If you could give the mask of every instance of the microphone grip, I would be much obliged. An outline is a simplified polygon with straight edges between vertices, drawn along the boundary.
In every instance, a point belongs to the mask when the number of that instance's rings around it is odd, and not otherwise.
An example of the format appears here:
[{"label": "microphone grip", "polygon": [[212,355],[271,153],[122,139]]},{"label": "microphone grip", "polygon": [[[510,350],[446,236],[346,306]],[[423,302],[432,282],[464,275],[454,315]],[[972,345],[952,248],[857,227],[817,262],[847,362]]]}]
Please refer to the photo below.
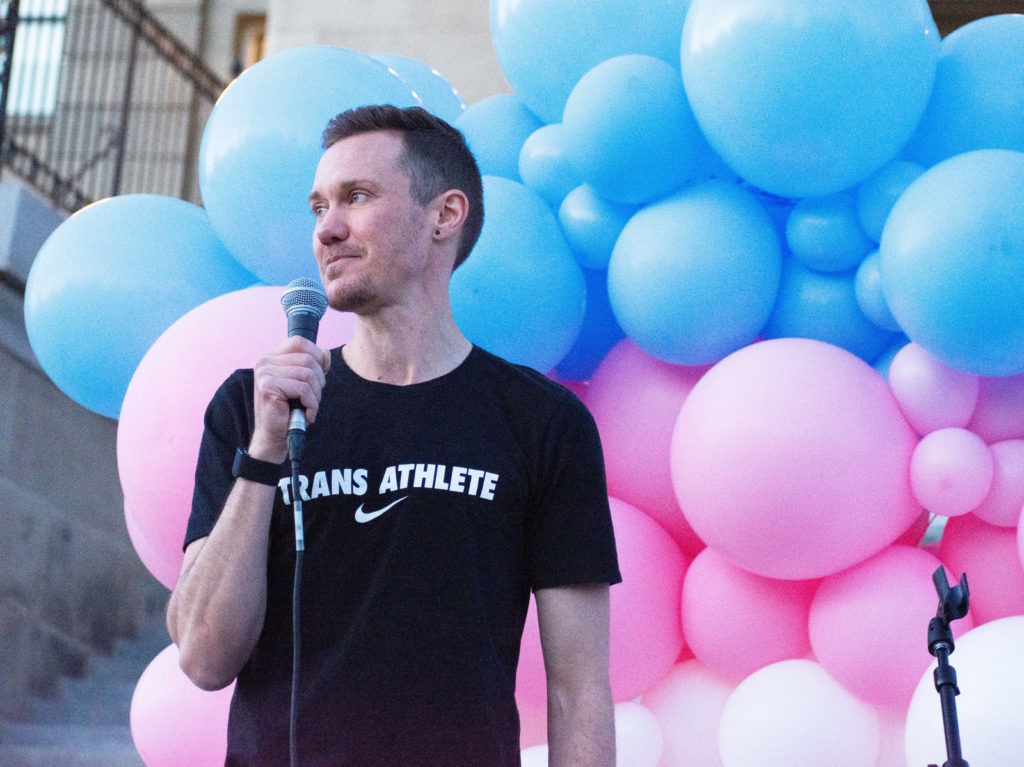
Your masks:
[{"label": "microphone grip", "polygon": [[313,343],[316,343],[320,317],[310,312],[294,312],[288,316],[288,337],[299,335]]}]

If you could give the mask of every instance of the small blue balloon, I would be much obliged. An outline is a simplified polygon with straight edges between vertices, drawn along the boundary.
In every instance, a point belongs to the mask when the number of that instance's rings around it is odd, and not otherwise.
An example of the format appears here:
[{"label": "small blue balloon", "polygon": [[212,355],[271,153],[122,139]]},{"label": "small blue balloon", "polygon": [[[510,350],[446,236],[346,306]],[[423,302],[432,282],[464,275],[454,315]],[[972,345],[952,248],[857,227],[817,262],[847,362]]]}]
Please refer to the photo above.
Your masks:
[{"label": "small blue balloon", "polygon": [[786,238],[792,255],[810,268],[828,272],[841,272],[855,268],[874,246],[859,224],[856,203],[852,195],[843,192],[830,195],[808,198],[799,201],[789,213],[786,228]]},{"label": "small blue balloon", "polygon": [[519,159],[524,142],[544,124],[513,94],[498,94],[481,100],[468,107],[455,124],[463,133],[470,148],[476,159],[482,174],[498,176],[520,182]]},{"label": "small blue balloon", "polygon": [[682,190],[639,210],[625,227],[616,244],[609,265],[609,295],[615,315],[627,336],[650,355],[671,363],[691,365],[712,364],[754,340],[770,314],[778,288],[781,266],[781,248],[776,229],[768,214],[751,193],[725,181],[709,181]]},{"label": "small blue balloon", "polygon": [[586,299],[586,288],[582,271],[560,231],[553,213],[538,194],[524,185],[501,177],[484,176],[486,215],[480,239],[469,257],[453,274],[449,290],[456,322],[470,340],[488,350],[513,362],[528,365],[546,374],[565,357],[576,341],[583,322]]},{"label": "small blue balloon", "polygon": [[408,57],[389,53],[378,53],[371,56],[389,67],[396,75],[402,79],[427,110],[450,123],[454,123],[466,108],[466,104],[456,89],[441,73],[424,63]]},{"label": "small blue balloon", "polygon": [[876,249],[870,253],[858,266],[856,276],[853,281],[854,294],[857,300],[857,305],[867,318],[880,327],[894,332],[902,330],[889,308],[889,304],[885,299],[885,292],[882,288],[882,257]]},{"label": "small blue balloon", "polygon": [[564,234],[582,266],[591,269],[607,269],[615,243],[628,221],[638,210],[637,206],[614,202],[600,196],[592,187],[581,185],[567,194],[559,209],[558,218]]},{"label": "small blue balloon", "polygon": [[156,339],[181,316],[211,298],[259,282],[236,261],[219,240],[202,208],[183,201],[156,195],[134,194],[109,198],[85,207],[64,221],[45,241],[31,267],[26,284],[24,310],[27,335],[40,365],[58,388],[79,405],[110,418],[118,418],[125,392],[139,362]]},{"label": "small blue balloon", "polygon": [[926,110],[904,151],[906,157],[927,166],[964,152],[979,149],[1007,149],[1024,152],[1024,15],[1019,13],[989,16],[975,20],[953,31],[941,44],[935,81]]},{"label": "small blue balloon", "polygon": [[517,95],[546,123],[560,122],[568,94],[584,74],[602,61],[625,54],[645,54],[675,65],[678,60],[679,40],[689,0],[558,0],[491,0],[490,19],[494,49],[505,76]]},{"label": "small blue balloon", "polygon": [[912,183],[896,202],[885,225],[880,246],[882,286],[892,314],[909,337],[937,359],[954,369],[985,376],[1006,376],[1024,372],[1024,160],[1024,153],[1008,150],[977,150],[953,156],[928,170]]},{"label": "small blue balloon", "polygon": [[764,338],[800,337],[826,342],[849,351],[869,363],[877,357],[891,340],[892,333],[874,324],[860,310],[855,296],[854,273],[826,273],[808,268],[794,258],[787,258],[784,262],[778,299],[762,334]]},{"label": "small blue balloon", "polygon": [[857,187],[856,198],[858,219],[864,231],[876,244],[880,241],[885,222],[895,202],[911,183],[924,172],[924,168],[916,163],[904,160],[896,160],[887,164]]},{"label": "small blue balloon", "polygon": [[654,57],[639,55],[626,55],[607,60],[587,72],[572,90],[565,107],[563,122],[567,152],[581,179],[607,199],[630,204],[641,204],[665,195],[683,185],[691,176],[705,145],[690,108],[678,69]]},{"label": "small blue balloon", "polygon": [[311,251],[313,223],[307,200],[317,165],[322,154],[321,138],[328,121],[341,111],[361,105],[383,103],[414,107],[420,103],[406,84],[382,63],[364,54],[336,47],[316,46],[290,49],[271,55],[244,71],[221,95],[206,122],[200,148],[199,180],[204,206],[217,233],[238,261],[268,284],[285,284],[296,277],[319,277]]},{"label": "small blue balloon", "polygon": [[552,124],[543,126],[530,135],[523,144],[519,158],[519,173],[523,183],[533,189],[545,199],[552,208],[557,209],[567,194],[581,183],[578,176],[569,159],[562,124]]},{"label": "small blue balloon", "polygon": [[685,21],[681,50],[681,69],[690,104],[708,140],[728,166],[753,185],[783,197],[800,198],[834,193],[854,186],[897,155],[912,134],[925,109],[933,85],[940,40],[926,0],[700,0],[693,0]]},{"label": "small blue balloon", "polygon": [[625,335],[614,315],[608,295],[607,274],[605,270],[583,269],[587,291],[586,309],[582,327],[575,343],[555,369],[559,378],[566,381],[587,381],[608,353]]}]

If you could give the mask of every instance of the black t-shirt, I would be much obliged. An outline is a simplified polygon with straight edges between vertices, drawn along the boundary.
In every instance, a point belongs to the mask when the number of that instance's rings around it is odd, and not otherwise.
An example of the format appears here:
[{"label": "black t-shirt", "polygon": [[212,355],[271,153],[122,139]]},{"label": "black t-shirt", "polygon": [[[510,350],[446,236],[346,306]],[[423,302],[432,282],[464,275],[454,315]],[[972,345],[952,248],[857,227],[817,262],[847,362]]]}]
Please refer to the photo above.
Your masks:
[{"label": "black t-shirt", "polygon": [[[305,547],[301,592],[301,662],[298,731],[299,754],[303,765],[425,765],[519,765],[519,729],[514,697],[516,661],[531,589],[619,580],[600,445],[593,419],[574,394],[539,374],[474,348],[464,363],[443,377],[407,387],[370,382],[354,374],[335,350],[316,423],[309,428],[301,469]],[[267,615],[258,645],[238,678],[229,721],[228,765],[287,765],[292,657],[292,598],[295,555],[294,517],[287,466],[283,466],[270,531]],[[236,447],[248,445],[253,423],[253,371],[234,373],[219,389],[207,412],[186,543],[210,533],[232,485],[231,466]]]}]

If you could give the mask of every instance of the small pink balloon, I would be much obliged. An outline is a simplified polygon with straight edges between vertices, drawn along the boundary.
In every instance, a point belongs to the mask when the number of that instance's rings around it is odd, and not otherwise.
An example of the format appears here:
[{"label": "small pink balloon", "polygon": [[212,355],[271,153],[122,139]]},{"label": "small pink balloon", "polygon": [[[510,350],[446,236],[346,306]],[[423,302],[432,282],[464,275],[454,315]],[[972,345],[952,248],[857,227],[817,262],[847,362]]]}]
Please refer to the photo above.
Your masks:
[{"label": "small pink balloon", "polygon": [[688,394],[707,368],[675,365],[651,357],[628,338],[617,344],[594,371],[587,390],[586,401],[598,426],[604,451],[609,493],[645,511],[670,532],[688,556],[694,556],[704,545],[695,534],[679,508],[672,485],[670,454],[673,428],[680,409]]},{"label": "small pink balloon", "polygon": [[782,660],[807,656],[810,651],[807,624],[811,601],[818,581],[790,581],[771,579],[748,572],[732,564],[715,550],[706,547],[691,563],[684,581],[682,604],[683,627],[687,645],[698,659],[710,670],[738,682],[761,667]]},{"label": "small pink balloon", "polygon": [[657,686],[643,697],[643,702],[654,714],[662,725],[664,743],[660,767],[721,767],[718,743],[719,722],[726,703],[735,688],[735,684],[712,672],[694,658],[676,665]]},{"label": "small pink balloon", "polygon": [[[868,560],[842,572],[823,579],[811,605],[809,621],[810,640],[816,659],[829,674],[865,702],[895,711],[906,711],[921,676],[932,660],[925,639],[929,622],[936,614],[938,599],[931,576],[942,563],[935,556],[919,548],[895,544]],[[956,636],[974,626],[969,614],[951,625]],[[946,572],[952,582],[952,573]]]},{"label": "small pink balloon", "polygon": [[951,368],[932,357],[920,346],[914,343],[908,343],[897,352],[890,365],[888,375],[889,384],[905,416],[918,433],[923,435],[944,427],[965,427],[970,420],[978,401],[980,384],[978,376]]},{"label": "small pink balloon", "polygon": [[924,436],[913,452],[910,467],[911,486],[919,503],[934,514],[950,517],[968,513],[981,504],[991,489],[994,475],[994,461],[988,446],[975,434],[967,429],[951,427],[934,431]]},{"label": "small pink balloon", "polygon": [[[183,556],[182,545],[191,504],[192,488],[206,407],[218,387],[233,370],[252,366],[258,357],[278,345],[287,336],[287,325],[280,302],[282,287],[257,286],[217,296],[187,313],[166,330],[148,350],[128,385],[118,424],[117,459],[126,512],[147,549],[139,555],[154,576],[169,588],[173,588]],[[329,309],[319,325],[318,344],[329,349],[350,340],[354,327],[354,316]]]},{"label": "small pink balloon", "polygon": [[983,501],[973,512],[976,517],[990,524],[1005,527],[1016,527],[1024,504],[1024,440],[1020,439],[1003,440],[989,445],[994,464],[994,474],[991,489]]},{"label": "small pink balloon", "polygon": [[810,339],[783,338],[751,344],[717,363],[695,386],[682,407],[674,433],[671,458],[676,493],[684,513],[700,537],[739,567],[770,578],[805,580],[821,577],[858,563],[892,543],[918,519],[921,509],[911,493],[907,470],[917,438],[880,374],[856,356],[838,347]]},{"label": "small pink balloon", "polygon": [[205,692],[194,686],[180,669],[178,649],[173,643],[158,654],[140,676],[132,698],[130,710],[130,726],[135,747],[147,767],[219,767],[224,764],[227,747],[227,731],[228,715],[234,684],[215,692]]},{"label": "small pink balloon", "polygon": [[1003,440],[1024,438],[1024,374],[1002,377],[982,377],[979,381],[979,398],[974,414],[967,427],[989,444]]},{"label": "small pink balloon", "polygon": [[953,518],[948,521],[943,532],[939,550],[939,557],[953,573],[967,573],[970,594],[969,600],[976,625],[1009,616],[1024,614],[1024,572],[1018,552],[1016,529],[987,525],[972,514]]},{"label": "small pink balloon", "polygon": [[[622,582],[611,587],[610,602],[610,673],[613,697],[617,701],[632,700],[657,683],[672,667],[684,647],[680,613],[680,598],[687,561],[676,543],[662,527],[640,510],[612,497],[610,501]],[[521,645],[516,697],[534,707],[546,702],[546,684],[535,601],[531,600]]]}]

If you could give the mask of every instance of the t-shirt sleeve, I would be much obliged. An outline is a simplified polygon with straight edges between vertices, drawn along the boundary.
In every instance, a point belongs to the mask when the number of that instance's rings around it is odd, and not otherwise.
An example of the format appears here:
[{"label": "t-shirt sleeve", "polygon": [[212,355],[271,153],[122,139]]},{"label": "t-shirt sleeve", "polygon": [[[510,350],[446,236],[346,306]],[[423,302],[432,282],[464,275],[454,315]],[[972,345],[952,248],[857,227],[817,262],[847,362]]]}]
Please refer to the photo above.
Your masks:
[{"label": "t-shirt sleeve", "polygon": [[616,583],[621,581],[608,498],[603,456],[597,427],[589,411],[576,397],[567,392],[554,416],[540,456],[541,464],[537,503],[528,516],[527,543],[532,589],[589,583]]},{"label": "t-shirt sleeve", "polygon": [[183,546],[210,534],[222,510],[234,483],[232,469],[236,448],[248,446],[253,426],[252,391],[252,370],[239,370],[232,374],[219,388],[209,403],[204,418],[204,430],[197,460],[191,510]]}]

